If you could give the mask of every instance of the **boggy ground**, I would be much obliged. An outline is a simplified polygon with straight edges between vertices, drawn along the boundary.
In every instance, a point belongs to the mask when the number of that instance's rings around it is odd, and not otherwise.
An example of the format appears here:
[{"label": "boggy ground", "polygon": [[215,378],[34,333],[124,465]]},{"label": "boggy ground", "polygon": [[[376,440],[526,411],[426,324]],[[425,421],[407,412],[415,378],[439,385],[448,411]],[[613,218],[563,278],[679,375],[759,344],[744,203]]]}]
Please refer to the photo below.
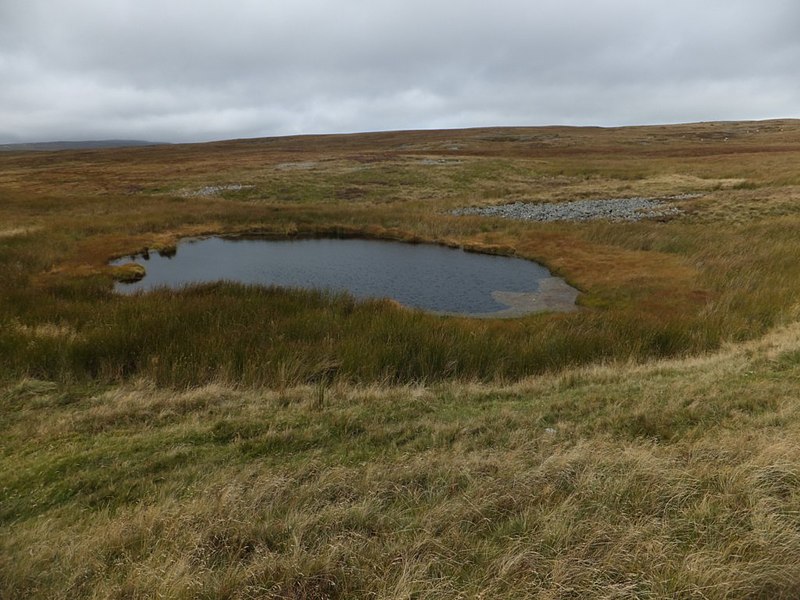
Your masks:
[{"label": "boggy ground", "polygon": [[[610,359],[638,360],[714,349],[723,341],[751,338],[794,318],[800,279],[798,216],[800,126],[796,120],[609,129],[589,128],[512,128],[284,138],[144,148],[46,153],[3,153],[0,160],[0,316],[7,325],[0,333],[4,377],[32,376],[53,381],[89,380],[118,381],[145,375],[161,385],[182,386],[216,382],[255,386],[312,382],[332,375],[340,381],[398,383],[446,380],[510,380],[570,365]],[[222,285],[137,298],[118,298],[112,292],[107,259],[148,248],[169,248],[182,236],[214,233],[291,235],[353,235],[441,243],[537,259],[580,290],[581,312],[533,316],[510,323],[439,317],[406,311],[390,303],[355,303],[349,298]],[[451,208],[515,201],[556,202],[581,198],[674,196],[689,193],[703,196],[679,202],[684,214],[671,220],[634,223],[533,223],[450,215]]]},{"label": "boggy ground", "polygon": [[[772,121],[610,129],[528,128],[302,137],[149,148],[0,154],[0,491],[0,597],[100,597],[582,597],[789,598],[798,596],[797,360],[800,277],[800,122]],[[385,301],[357,302],[347,296],[217,284],[138,297],[114,296],[108,259],[148,248],[169,249],[181,236],[208,234],[347,235],[442,243],[537,259],[581,290],[580,311],[501,321],[445,317],[410,311]],[[633,223],[533,223],[450,215],[453,208],[520,201],[555,202],[585,198],[660,197],[697,193],[675,218]]]}]

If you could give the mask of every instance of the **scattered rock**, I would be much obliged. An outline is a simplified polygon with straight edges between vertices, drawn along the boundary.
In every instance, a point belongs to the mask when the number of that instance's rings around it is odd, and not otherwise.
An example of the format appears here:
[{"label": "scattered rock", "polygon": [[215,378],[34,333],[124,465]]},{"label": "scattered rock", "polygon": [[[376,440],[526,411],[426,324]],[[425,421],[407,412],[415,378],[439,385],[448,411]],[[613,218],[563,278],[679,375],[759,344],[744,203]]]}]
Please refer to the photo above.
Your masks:
[{"label": "scattered rock", "polygon": [[431,166],[443,166],[460,164],[464,161],[442,158],[437,159],[429,158],[423,158],[418,161],[420,165]]},{"label": "scattered rock", "polygon": [[699,195],[686,194],[661,198],[634,198],[572,201],[560,203],[539,204],[518,202],[510,204],[482,207],[475,207],[456,209],[451,213],[458,216],[475,215],[546,222],[559,221],[588,221],[593,220],[626,221],[637,221],[650,218],[660,218],[679,215],[684,211],[668,202],[699,197]]},{"label": "scattered rock", "polygon": [[255,187],[254,185],[232,184],[228,184],[226,185],[206,186],[198,190],[190,191],[185,191],[181,194],[185,197],[209,197],[218,195],[223,192],[232,191],[239,191],[247,189],[251,189]]},{"label": "scattered rock", "polygon": [[315,161],[299,161],[297,162],[280,163],[273,166],[277,170],[307,170],[315,168],[319,163]]}]

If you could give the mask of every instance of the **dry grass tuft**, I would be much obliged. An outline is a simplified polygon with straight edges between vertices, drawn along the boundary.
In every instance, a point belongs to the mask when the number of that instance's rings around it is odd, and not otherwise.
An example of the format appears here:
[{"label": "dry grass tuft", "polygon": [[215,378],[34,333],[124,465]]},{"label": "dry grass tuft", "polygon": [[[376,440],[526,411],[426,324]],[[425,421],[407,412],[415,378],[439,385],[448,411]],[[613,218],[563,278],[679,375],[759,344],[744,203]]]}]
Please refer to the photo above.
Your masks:
[{"label": "dry grass tuft", "polygon": [[11,227],[9,228],[4,228],[0,229],[0,239],[27,235],[35,232],[42,228],[30,227]]}]

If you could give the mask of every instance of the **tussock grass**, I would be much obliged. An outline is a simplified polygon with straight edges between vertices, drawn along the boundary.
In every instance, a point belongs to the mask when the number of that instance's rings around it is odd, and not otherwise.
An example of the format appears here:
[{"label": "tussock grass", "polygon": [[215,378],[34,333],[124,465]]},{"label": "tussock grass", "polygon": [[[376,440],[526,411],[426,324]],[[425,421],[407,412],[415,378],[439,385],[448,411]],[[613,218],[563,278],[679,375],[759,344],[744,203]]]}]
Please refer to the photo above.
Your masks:
[{"label": "tussock grass", "polygon": [[[660,321],[627,319],[595,313],[559,318],[541,315],[517,321],[476,322],[469,319],[446,319],[400,308],[390,301],[356,302],[350,296],[298,292],[217,283],[179,292],[163,291],[147,296],[116,298],[106,291],[67,304],[62,300],[72,292],[61,286],[50,304],[38,304],[35,310],[54,320],[32,326],[22,322],[0,334],[7,352],[6,373],[62,381],[122,381],[135,376],[147,376],[163,386],[184,387],[215,381],[254,387],[317,381],[322,374],[338,381],[369,383],[431,382],[450,379],[471,380],[515,379],[576,363],[607,358],[637,359],[702,349],[709,343],[702,335],[685,332],[686,320],[664,318]],[[76,332],[70,336],[41,336],[38,331],[63,329]]]},{"label": "tussock grass", "polygon": [[800,406],[797,401],[800,360],[800,328],[793,326],[753,342],[697,358],[638,365],[593,366],[503,386],[478,385],[329,387],[321,405],[314,385],[252,392],[215,384],[183,392],[165,391],[144,380],[121,387],[66,386],[23,379],[1,390],[4,449],[0,589],[5,596],[38,598],[115,597],[302,598],[403,597],[792,598],[798,594],[800,489]]}]

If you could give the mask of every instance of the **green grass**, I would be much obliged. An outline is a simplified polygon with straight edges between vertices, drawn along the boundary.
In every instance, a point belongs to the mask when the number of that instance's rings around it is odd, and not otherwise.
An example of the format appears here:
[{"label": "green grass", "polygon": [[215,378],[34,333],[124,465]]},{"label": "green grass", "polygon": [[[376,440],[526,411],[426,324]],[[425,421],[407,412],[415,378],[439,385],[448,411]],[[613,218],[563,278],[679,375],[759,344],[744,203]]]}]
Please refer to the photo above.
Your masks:
[{"label": "green grass", "polygon": [[[27,376],[57,380],[121,381],[134,376],[147,376],[163,386],[184,387],[214,381],[250,386],[275,385],[288,370],[292,384],[316,380],[319,370],[333,365],[336,380],[366,383],[432,382],[452,378],[473,380],[514,379],[567,364],[610,355],[609,347],[591,347],[578,330],[570,335],[548,336],[549,327],[542,331],[542,317],[530,317],[523,323],[488,322],[479,325],[460,319],[443,319],[416,312],[412,314],[386,302],[357,303],[347,295],[312,294],[217,283],[184,292],[158,292],[154,297],[114,298],[106,302],[65,305],[63,300],[54,301],[55,306],[38,306],[58,323],[81,323],[80,327],[38,331],[15,320],[0,337],[10,361],[4,366],[11,377]],[[649,352],[656,355],[668,352],[668,322],[650,332],[640,330],[635,342],[618,339],[616,354],[623,354],[622,345],[628,344],[627,355],[636,356]],[[70,292],[61,288],[57,292],[60,299]],[[578,355],[577,343],[586,356]]]},{"label": "green grass", "polygon": [[800,335],[796,326],[759,343],[699,360],[586,369],[507,386],[329,387],[321,404],[313,386],[247,393],[216,385],[175,394],[143,383],[121,387],[65,386],[27,379],[3,389],[2,528],[1,555],[11,558],[0,571],[0,592],[10,597],[333,598],[368,597],[447,598],[457,596],[568,598],[791,598],[797,595],[800,548],[800,449],[797,444]]},{"label": "green grass", "polygon": [[[636,360],[685,354],[716,348],[724,339],[746,339],[794,317],[794,298],[800,284],[794,220],[787,216],[716,231],[698,223],[578,225],[574,245],[548,250],[559,253],[550,266],[582,290],[582,311],[565,315],[537,315],[513,321],[480,321],[432,316],[380,302],[357,302],[347,296],[218,285],[133,297],[119,297],[112,293],[110,276],[101,272],[80,277],[51,273],[65,257],[80,264],[82,252],[115,254],[127,246],[132,252],[148,242],[126,242],[114,226],[95,221],[92,228],[79,219],[6,240],[0,249],[3,265],[0,317],[8,325],[0,330],[0,347],[6,357],[0,370],[1,378],[32,377],[64,382],[79,380],[117,382],[136,376],[150,377],[160,385],[180,387],[216,382],[250,386],[276,385],[289,375],[293,384],[313,381],[321,365],[335,364],[335,379],[345,382],[382,383],[509,380],[603,359]],[[460,227],[457,237],[518,245],[518,254],[538,257],[541,234],[563,236],[567,228],[495,222],[491,228],[478,218],[460,222],[448,216],[419,235],[442,239],[445,228]],[[337,213],[278,213],[268,232],[302,227],[312,231],[324,220],[332,231],[357,231],[356,214],[341,208]],[[202,219],[182,216],[183,204],[176,205],[177,214],[154,214],[144,201],[123,225],[142,241],[161,226],[192,227]],[[259,211],[224,210],[213,201],[202,200],[234,230],[261,218]],[[388,229],[394,219],[376,210],[379,231],[390,237],[415,226],[406,217],[398,216],[399,229]],[[760,239],[757,247],[742,244],[748,239]],[[155,200],[152,210],[164,206]]]},{"label": "green grass", "polygon": [[[705,124],[622,129],[536,128],[303,137],[76,153],[3,153],[0,166],[0,598],[758,598],[796,598],[800,593],[800,418],[798,182],[800,127],[796,121],[749,124]],[[145,249],[172,251],[183,236],[211,235],[352,236],[438,243],[538,260],[581,290],[580,311],[499,321],[443,317],[337,294],[217,284],[129,297],[115,295],[109,260]],[[515,201],[558,202],[580,198],[661,197],[692,192],[704,195],[678,203],[685,212],[673,220],[630,223],[528,223],[447,214],[456,207]],[[207,185],[252,185],[206,198],[190,194]]]}]

